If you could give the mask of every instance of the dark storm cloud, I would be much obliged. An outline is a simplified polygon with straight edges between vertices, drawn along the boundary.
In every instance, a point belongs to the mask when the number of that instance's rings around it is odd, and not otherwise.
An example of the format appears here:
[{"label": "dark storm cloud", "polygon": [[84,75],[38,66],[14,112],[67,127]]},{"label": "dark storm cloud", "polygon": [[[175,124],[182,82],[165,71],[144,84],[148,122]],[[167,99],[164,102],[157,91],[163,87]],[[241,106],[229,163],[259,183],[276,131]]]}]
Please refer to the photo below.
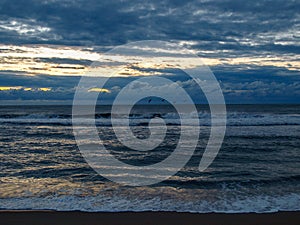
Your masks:
[{"label": "dark storm cloud", "polygon": [[[43,1],[34,0],[22,1],[11,1],[7,0],[0,3],[1,36],[0,41],[4,43],[47,43],[81,45],[114,45],[123,44],[127,42],[148,39],[173,40],[195,40],[194,48],[211,50],[230,49],[240,53],[262,51],[291,52],[299,52],[299,46],[294,48],[299,40],[299,13],[300,5],[299,1],[186,1],[100,1],[96,0],[88,1],[79,0]],[[4,29],[10,26],[15,29]]]},{"label": "dark storm cloud", "polygon": [[[169,1],[165,0],[155,1],[69,0],[1,0],[0,5],[0,43],[5,45],[44,44],[98,46],[100,52],[114,46],[140,40],[153,39],[168,41],[177,41],[182,45],[197,51],[199,56],[226,60],[239,57],[274,58],[270,66],[253,64],[246,61],[236,65],[222,64],[211,68],[220,82],[227,102],[277,102],[299,102],[299,70],[287,68],[280,64],[276,64],[276,57],[280,57],[282,61],[290,62],[299,60],[300,46],[300,18],[299,14],[300,6],[300,1],[266,0],[240,1],[228,0]],[[2,72],[0,76],[0,86],[20,86],[36,88],[43,87],[52,87],[50,92],[32,92],[22,90],[0,91],[0,99],[72,99],[75,87],[80,77],[49,76],[18,76]],[[91,61],[62,58],[38,58],[38,62],[54,62],[58,64],[74,64],[89,65]],[[115,88],[116,90],[124,84],[124,80],[112,80],[108,88]],[[12,59],[1,58],[0,62],[7,60],[11,63]],[[10,49],[1,49],[2,54]],[[13,49],[14,52],[22,50]],[[163,71],[166,73],[174,71]],[[112,91],[111,95],[116,93]]]},{"label": "dark storm cloud", "polygon": [[32,76],[18,75],[10,74],[5,72],[1,72],[0,75],[0,86],[22,86],[34,88],[45,87],[50,87],[57,88],[59,87],[74,88],[77,84],[80,78],[80,77],[53,76],[39,75]]}]

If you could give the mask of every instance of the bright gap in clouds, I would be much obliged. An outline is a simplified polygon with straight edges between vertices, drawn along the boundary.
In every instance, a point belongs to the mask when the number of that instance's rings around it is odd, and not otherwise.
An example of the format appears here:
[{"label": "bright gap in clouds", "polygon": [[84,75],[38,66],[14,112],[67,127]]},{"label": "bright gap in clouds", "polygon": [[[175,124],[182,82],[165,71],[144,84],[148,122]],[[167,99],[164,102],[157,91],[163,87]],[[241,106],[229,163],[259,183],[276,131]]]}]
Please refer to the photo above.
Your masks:
[{"label": "bright gap in clouds", "polygon": [[94,87],[96,88],[92,88],[87,91],[89,92],[93,92],[106,93],[110,93],[112,92],[108,89],[104,88],[98,88]]},{"label": "bright gap in clouds", "polygon": [[16,90],[17,91],[21,90],[26,91],[41,91],[45,92],[50,91],[53,89],[49,87],[48,87],[31,88],[31,87],[15,86],[0,86],[0,91],[12,91]]},{"label": "bright gap in clouds", "polygon": [[[11,71],[17,73],[23,73],[30,75],[40,74],[62,76],[78,76],[87,75],[90,68],[89,66],[92,62],[97,61],[101,62],[101,57],[102,53],[96,52],[91,48],[47,45],[48,46],[34,45],[21,46],[13,45],[0,45],[0,71]],[[271,56],[242,57],[212,58],[201,58],[204,64],[211,66],[222,66],[231,65],[243,67],[260,66],[270,66],[282,68],[293,71],[300,70],[300,62],[291,55],[275,55]],[[126,67],[123,71],[115,75],[124,77],[131,76],[160,75],[161,73],[147,72],[144,68],[161,69],[172,68],[173,66],[157,64],[154,59],[145,58],[140,59],[141,63]],[[114,60],[109,67],[100,66],[98,71],[97,76],[104,76],[108,75],[127,64],[131,63],[133,57],[136,59],[138,56],[116,56],[111,58]],[[198,66],[197,63],[199,61],[192,58],[180,58],[180,61],[185,60],[186,68],[192,68]],[[174,58],[175,62],[179,58]],[[107,65],[107,61],[103,63]]]}]

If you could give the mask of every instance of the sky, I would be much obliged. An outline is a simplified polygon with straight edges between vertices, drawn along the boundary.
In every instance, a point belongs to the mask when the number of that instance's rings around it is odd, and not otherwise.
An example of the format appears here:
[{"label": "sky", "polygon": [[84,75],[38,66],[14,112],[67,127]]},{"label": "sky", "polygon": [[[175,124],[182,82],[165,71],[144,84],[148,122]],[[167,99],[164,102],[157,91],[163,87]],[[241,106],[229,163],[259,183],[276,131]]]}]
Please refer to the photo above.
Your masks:
[{"label": "sky", "polygon": [[[215,75],[222,89],[226,103],[300,103],[300,1],[284,0],[286,1],[268,0],[239,1],[228,0],[168,1],[164,0],[156,1],[71,0],[0,0],[0,104],[71,103],[80,78],[86,75],[92,64],[107,51],[119,46],[136,41],[151,40],[168,41],[188,49],[202,59]],[[108,101],[116,96],[123,84],[135,77],[141,77],[155,74],[144,68],[145,64],[130,65],[125,75],[114,78],[106,88],[93,88],[88,91],[101,93]],[[181,85],[190,90],[191,95],[198,96],[191,88],[192,82],[178,79]],[[163,76],[169,73],[171,68],[159,69],[159,75]]]}]

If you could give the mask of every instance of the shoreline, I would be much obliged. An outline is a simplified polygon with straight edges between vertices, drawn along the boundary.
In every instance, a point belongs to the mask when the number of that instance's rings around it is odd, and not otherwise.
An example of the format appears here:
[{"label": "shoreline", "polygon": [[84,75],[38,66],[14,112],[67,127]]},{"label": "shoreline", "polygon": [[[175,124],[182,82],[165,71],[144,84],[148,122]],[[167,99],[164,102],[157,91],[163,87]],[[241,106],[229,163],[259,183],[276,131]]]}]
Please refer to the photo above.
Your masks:
[{"label": "shoreline", "polygon": [[198,224],[221,225],[269,225],[300,225],[300,211],[284,211],[268,213],[204,213],[172,212],[154,212],[150,211],[140,212],[93,212],[71,211],[32,210],[0,210],[0,220],[3,225],[18,225],[23,224],[38,225],[42,224],[47,225],[53,224],[58,225],[105,225],[121,225],[149,225],[170,224],[174,225],[185,224]]}]

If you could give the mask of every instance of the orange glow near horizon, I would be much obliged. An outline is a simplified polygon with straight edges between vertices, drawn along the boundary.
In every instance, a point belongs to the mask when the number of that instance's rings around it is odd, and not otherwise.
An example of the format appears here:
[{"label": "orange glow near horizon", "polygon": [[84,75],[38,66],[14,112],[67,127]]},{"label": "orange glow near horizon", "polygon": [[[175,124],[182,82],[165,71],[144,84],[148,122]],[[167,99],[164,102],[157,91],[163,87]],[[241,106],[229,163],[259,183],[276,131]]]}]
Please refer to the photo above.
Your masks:
[{"label": "orange glow near horizon", "polygon": [[0,85],[0,91],[6,91],[15,90],[19,90],[23,88],[20,86],[3,86],[1,87]]},{"label": "orange glow near horizon", "polygon": [[112,92],[108,89],[104,88],[98,88],[94,87],[96,88],[92,88],[87,91],[90,92],[95,92],[106,93],[110,93]]},{"label": "orange glow near horizon", "polygon": [[46,92],[49,91],[53,90],[50,88],[42,87],[44,88],[38,88],[38,90]]},{"label": "orange glow near horizon", "polygon": [[0,91],[6,91],[17,90],[32,91],[42,91],[47,92],[45,91],[50,91],[53,89],[49,87],[47,87],[33,88],[29,87],[17,86],[0,86]]}]

